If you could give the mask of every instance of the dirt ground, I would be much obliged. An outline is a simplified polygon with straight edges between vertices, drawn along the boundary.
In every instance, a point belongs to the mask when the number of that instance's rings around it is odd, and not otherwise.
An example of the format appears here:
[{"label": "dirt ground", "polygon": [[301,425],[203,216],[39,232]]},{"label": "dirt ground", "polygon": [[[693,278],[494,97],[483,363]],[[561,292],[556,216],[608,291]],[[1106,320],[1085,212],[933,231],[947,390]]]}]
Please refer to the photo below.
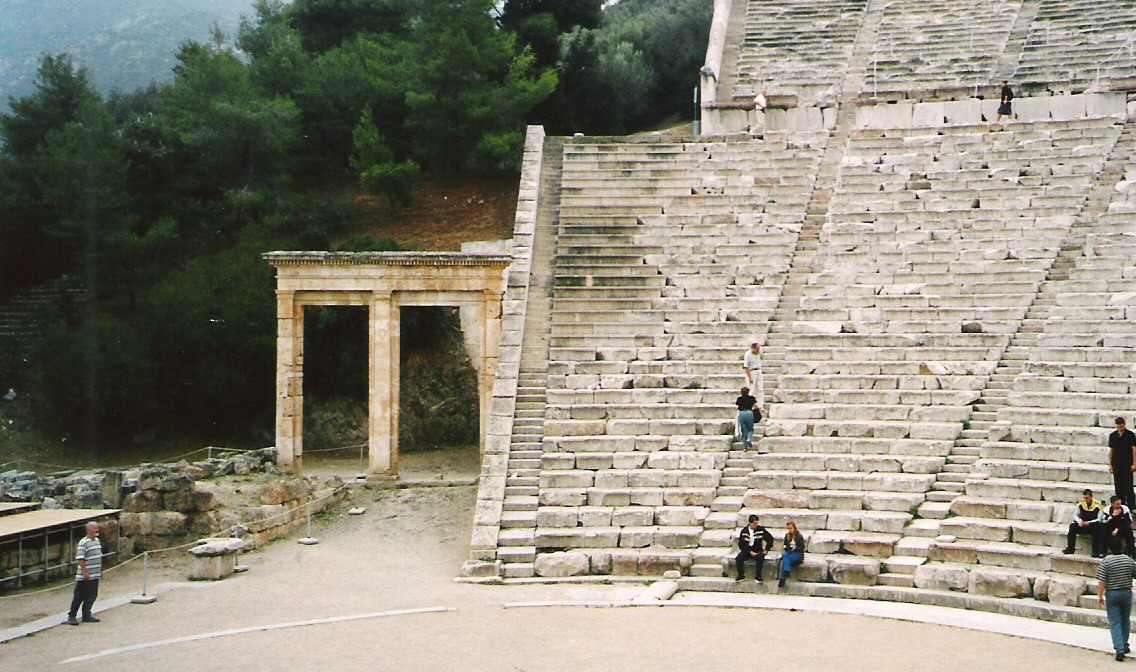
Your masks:
[{"label": "dirt ground", "polygon": [[[988,669],[994,663],[999,671],[1084,668],[1108,663],[1104,654],[1010,637],[936,626],[863,617],[743,609],[659,608],[613,609],[574,607],[504,608],[505,603],[629,599],[640,587],[561,585],[482,586],[453,582],[467,554],[474,486],[366,491],[364,516],[347,516],[343,509],[324,515],[317,524],[318,546],[303,546],[285,539],[241,558],[251,571],[220,582],[170,590],[153,605],[127,605],[101,613],[102,623],[59,627],[0,646],[0,669],[9,670],[364,670],[618,670],[622,672],[686,669],[736,671],[740,667],[787,666],[800,670],[871,671]],[[0,628],[65,611],[67,588],[55,592],[0,601]],[[138,562],[106,577],[103,596],[138,594],[141,581]],[[433,607],[452,611],[361,618],[290,628],[265,629],[277,624]],[[151,581],[182,581],[188,570],[185,558],[159,562]],[[62,665],[66,659],[126,648],[141,647]],[[194,637],[234,629],[249,630],[228,636]],[[739,645],[750,652],[753,661],[740,662]]]}]

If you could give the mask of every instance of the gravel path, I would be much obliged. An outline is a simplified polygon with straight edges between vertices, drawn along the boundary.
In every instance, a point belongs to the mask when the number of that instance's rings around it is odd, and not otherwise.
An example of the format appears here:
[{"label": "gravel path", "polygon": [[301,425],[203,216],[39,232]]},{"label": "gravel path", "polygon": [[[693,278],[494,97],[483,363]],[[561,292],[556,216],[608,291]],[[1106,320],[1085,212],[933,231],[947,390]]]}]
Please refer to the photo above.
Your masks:
[{"label": "gravel path", "polygon": [[[1111,663],[1103,653],[962,629],[863,617],[754,609],[668,608],[605,609],[577,607],[503,608],[507,602],[625,600],[640,592],[640,587],[561,585],[480,586],[453,582],[467,554],[469,521],[476,490],[468,486],[368,492],[364,516],[327,515],[316,529],[321,544],[309,547],[283,540],[241,559],[251,571],[199,590],[173,589],[152,605],[131,605],[103,612],[101,624],[57,628],[0,646],[0,668],[16,670],[337,670],[617,670],[623,672],[683,669],[736,671],[740,666],[832,671],[997,669],[1002,671],[1084,668]],[[0,625],[10,626],[65,609],[69,594],[66,590],[0,602]],[[136,593],[140,580],[133,566],[106,580],[106,594]],[[182,580],[188,566],[182,560],[158,568],[159,580]],[[267,626],[346,617],[355,619],[265,630]],[[393,615],[389,612],[443,607],[447,611]],[[739,649],[751,651],[752,661],[741,663]],[[65,659],[97,656],[61,665]],[[228,635],[202,636],[244,629]]]}]

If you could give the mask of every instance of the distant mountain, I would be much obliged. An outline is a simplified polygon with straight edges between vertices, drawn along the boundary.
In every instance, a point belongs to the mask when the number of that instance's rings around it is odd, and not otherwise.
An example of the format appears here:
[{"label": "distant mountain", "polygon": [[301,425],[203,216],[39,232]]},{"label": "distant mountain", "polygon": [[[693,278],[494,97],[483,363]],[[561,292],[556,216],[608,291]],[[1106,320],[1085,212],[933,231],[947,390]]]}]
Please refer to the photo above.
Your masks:
[{"label": "distant mountain", "polygon": [[254,0],[0,0],[0,109],[6,109],[9,95],[22,96],[31,91],[39,61],[43,53],[69,52],[81,66],[89,69],[98,87],[105,93],[115,90],[130,91],[154,81],[171,80],[178,46],[186,40],[208,40],[214,26],[218,26],[229,36],[235,35],[241,15],[251,15]]}]

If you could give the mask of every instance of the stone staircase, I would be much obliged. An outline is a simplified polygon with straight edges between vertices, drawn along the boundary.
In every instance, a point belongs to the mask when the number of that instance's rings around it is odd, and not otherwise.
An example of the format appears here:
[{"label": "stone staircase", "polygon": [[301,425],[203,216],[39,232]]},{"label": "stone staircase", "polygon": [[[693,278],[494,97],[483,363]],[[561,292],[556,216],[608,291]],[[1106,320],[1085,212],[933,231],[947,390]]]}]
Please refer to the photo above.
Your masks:
[{"label": "stone staircase", "polygon": [[521,360],[501,522],[498,557],[503,563],[502,570],[504,578],[525,578],[533,576],[536,551],[531,532],[536,525],[538,507],[539,477],[543,450],[544,424],[547,407],[548,360],[551,325],[550,310],[555,264],[564,138],[546,138],[535,231],[525,330],[522,340]]},{"label": "stone staircase", "polygon": [[0,342],[10,342],[22,350],[30,347],[41,334],[47,319],[57,310],[78,307],[86,300],[86,292],[80,279],[72,276],[64,276],[57,279],[43,283],[37,286],[17,291],[0,298]]}]

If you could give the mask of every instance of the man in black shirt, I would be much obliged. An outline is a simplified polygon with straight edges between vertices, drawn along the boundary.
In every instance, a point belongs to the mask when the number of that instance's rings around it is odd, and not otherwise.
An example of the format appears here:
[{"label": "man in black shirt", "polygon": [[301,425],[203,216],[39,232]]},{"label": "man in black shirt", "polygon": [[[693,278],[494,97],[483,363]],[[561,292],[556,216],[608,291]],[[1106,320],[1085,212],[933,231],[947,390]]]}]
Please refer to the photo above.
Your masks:
[{"label": "man in black shirt", "polygon": [[748,519],[749,523],[739,534],[738,544],[740,551],[735,560],[738,581],[742,581],[744,577],[744,563],[748,560],[754,560],[756,564],[755,580],[760,584],[766,551],[773,549],[774,538],[768,530],[761,526],[757,515],[751,514]]},{"label": "man in black shirt", "polygon": [[1115,421],[1116,431],[1110,434],[1108,441],[1109,449],[1109,465],[1113,478],[1117,495],[1130,510],[1136,505],[1136,494],[1133,487],[1133,471],[1136,471],[1136,434],[1126,430],[1125,418],[1117,417]]}]

